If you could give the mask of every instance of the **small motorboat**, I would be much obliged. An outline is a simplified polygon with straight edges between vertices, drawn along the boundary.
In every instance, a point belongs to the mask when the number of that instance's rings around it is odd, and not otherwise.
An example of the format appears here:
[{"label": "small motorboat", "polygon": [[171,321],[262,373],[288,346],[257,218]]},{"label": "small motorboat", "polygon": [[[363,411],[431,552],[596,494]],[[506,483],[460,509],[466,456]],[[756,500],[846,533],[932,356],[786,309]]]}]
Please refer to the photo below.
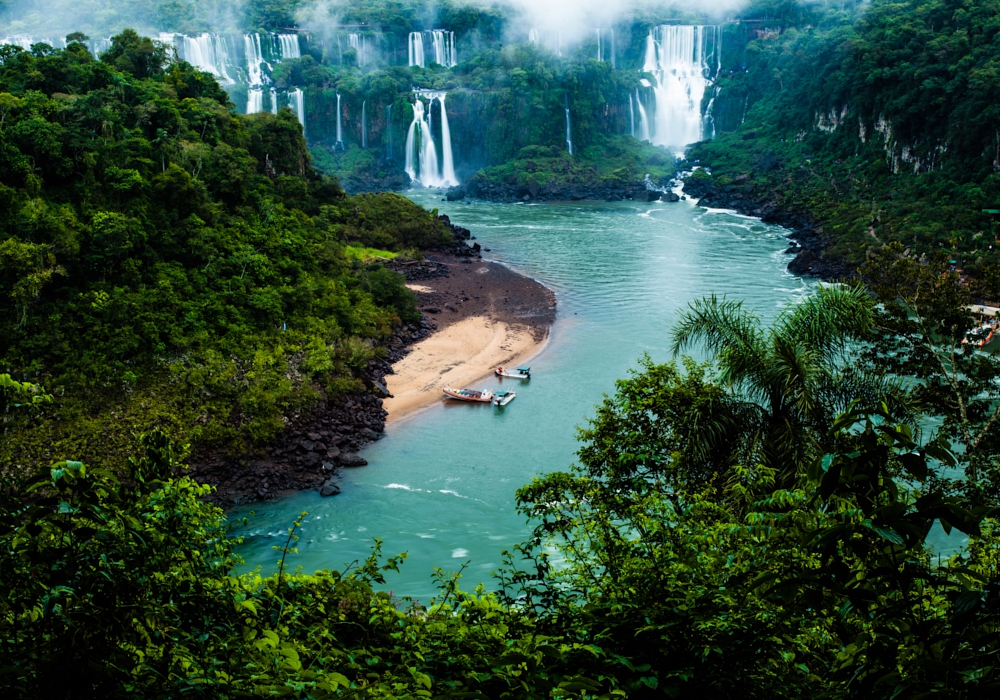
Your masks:
[{"label": "small motorboat", "polygon": [[494,406],[502,407],[505,406],[513,400],[516,396],[515,392],[509,391],[498,391],[494,393],[492,401]]},{"label": "small motorboat", "polygon": [[445,387],[442,392],[449,398],[463,401],[483,403],[490,403],[494,398],[493,392],[489,391],[482,391],[463,389],[453,389],[450,387]]},{"label": "small motorboat", "polygon": [[496,376],[521,379],[531,379],[530,367],[526,366],[522,366],[513,370],[499,366],[495,370]]},{"label": "small motorboat", "polygon": [[968,344],[972,344],[981,348],[988,344],[994,338],[994,328],[989,324],[984,324],[981,326],[972,330],[962,342],[963,345]]}]

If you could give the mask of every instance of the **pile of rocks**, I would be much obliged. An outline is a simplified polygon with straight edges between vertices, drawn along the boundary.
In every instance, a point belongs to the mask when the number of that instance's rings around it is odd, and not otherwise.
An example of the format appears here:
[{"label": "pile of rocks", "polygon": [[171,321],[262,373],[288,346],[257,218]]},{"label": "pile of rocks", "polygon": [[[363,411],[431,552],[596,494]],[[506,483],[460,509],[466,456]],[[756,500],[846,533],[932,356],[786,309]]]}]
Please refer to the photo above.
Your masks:
[{"label": "pile of rocks", "polygon": [[449,276],[450,270],[447,265],[437,263],[429,260],[417,261],[407,261],[403,262],[394,260],[385,266],[405,276],[407,282],[414,282],[425,281]]},{"label": "pile of rocks", "polygon": [[474,240],[470,230],[456,225],[452,223],[447,215],[441,215],[437,218],[452,232],[453,238],[453,243],[448,245],[443,246],[437,249],[439,252],[451,254],[461,258],[481,257],[481,244],[475,243],[470,247],[466,241]]}]

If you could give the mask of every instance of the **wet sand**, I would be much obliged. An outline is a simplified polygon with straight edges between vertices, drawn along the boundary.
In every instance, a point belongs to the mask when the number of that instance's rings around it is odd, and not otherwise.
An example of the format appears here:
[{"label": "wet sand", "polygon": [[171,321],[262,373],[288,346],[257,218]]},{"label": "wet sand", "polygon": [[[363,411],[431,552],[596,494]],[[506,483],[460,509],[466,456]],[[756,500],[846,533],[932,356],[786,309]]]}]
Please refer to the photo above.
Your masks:
[{"label": "wet sand", "polygon": [[550,327],[555,318],[555,298],[552,291],[532,279],[514,272],[499,263],[477,261],[469,263],[445,256],[432,256],[435,262],[449,265],[450,276],[414,281],[408,285],[418,298],[419,308],[439,326],[434,333],[412,346],[410,352],[393,366],[393,374],[386,377],[391,398],[385,399],[383,405],[388,412],[387,424],[404,419],[444,400],[442,390],[446,385],[455,388],[480,388],[477,383],[490,376],[497,365],[518,365],[526,362],[539,353],[547,341]]}]

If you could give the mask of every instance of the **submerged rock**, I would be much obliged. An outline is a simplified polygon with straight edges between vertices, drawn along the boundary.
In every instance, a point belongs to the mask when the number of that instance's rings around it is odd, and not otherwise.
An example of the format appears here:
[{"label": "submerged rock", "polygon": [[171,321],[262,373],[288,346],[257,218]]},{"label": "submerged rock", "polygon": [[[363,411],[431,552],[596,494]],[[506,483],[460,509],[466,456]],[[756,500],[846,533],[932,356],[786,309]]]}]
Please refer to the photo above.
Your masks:
[{"label": "submerged rock", "polygon": [[336,495],[340,493],[340,490],[333,477],[325,481],[320,488],[320,495],[326,497]]}]

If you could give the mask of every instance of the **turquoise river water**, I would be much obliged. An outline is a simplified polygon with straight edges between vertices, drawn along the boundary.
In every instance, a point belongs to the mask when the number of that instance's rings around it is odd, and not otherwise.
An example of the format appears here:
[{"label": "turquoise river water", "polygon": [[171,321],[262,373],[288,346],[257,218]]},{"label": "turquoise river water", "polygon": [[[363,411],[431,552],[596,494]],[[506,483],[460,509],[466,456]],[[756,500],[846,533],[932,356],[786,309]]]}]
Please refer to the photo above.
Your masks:
[{"label": "turquoise river water", "polygon": [[[785,230],[740,215],[697,208],[691,202],[642,204],[584,202],[549,204],[446,203],[432,190],[410,193],[415,202],[448,214],[456,224],[467,227],[488,252],[484,254],[548,285],[557,294],[558,314],[548,346],[532,361],[533,379],[517,387],[517,399],[501,412],[489,406],[438,404],[408,420],[387,426],[386,436],[363,451],[368,467],[342,471],[341,495],[323,499],[315,492],[300,492],[277,502],[254,505],[241,551],[249,567],[260,565],[266,573],[275,570],[278,555],[271,547],[284,543],[286,529],[302,511],[308,511],[291,564],[308,572],[342,565],[368,556],[374,537],[383,538],[385,554],[410,553],[399,574],[390,574],[387,587],[397,594],[425,599],[434,592],[433,567],[454,571],[468,561],[462,585],[468,590],[481,581],[492,587],[491,573],[501,562],[500,552],[525,539],[531,527],[514,508],[515,490],[536,475],[570,466],[578,449],[574,429],[594,413],[594,408],[645,352],[657,361],[669,360],[669,330],[679,311],[692,300],[711,293],[738,298],[767,319],[808,291],[812,283],[787,273]],[[469,388],[497,386],[491,378]]]}]

